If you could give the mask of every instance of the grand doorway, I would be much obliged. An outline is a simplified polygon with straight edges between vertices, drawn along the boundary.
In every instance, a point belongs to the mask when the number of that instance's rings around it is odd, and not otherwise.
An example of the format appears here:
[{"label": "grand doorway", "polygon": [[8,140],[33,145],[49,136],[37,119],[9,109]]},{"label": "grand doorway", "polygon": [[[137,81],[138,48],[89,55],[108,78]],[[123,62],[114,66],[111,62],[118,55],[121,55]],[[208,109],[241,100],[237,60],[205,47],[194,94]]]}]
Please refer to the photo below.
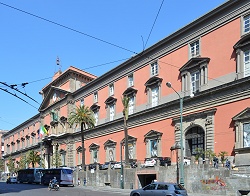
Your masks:
[{"label": "grand doorway", "polygon": [[195,127],[193,127],[186,132],[185,137],[185,156],[188,157],[195,156],[197,153],[197,149],[200,149],[205,150],[205,133],[203,129],[201,127],[197,126]]}]

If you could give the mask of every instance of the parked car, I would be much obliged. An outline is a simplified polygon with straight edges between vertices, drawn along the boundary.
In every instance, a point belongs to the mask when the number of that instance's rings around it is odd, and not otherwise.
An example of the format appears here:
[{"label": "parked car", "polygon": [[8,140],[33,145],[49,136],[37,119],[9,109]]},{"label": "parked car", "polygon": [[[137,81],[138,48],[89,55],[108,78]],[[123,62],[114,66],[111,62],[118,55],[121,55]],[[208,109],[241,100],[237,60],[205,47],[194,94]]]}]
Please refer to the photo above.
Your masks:
[{"label": "parked car", "polygon": [[112,169],[121,169],[121,162],[115,162]]},{"label": "parked car", "polygon": [[190,165],[191,161],[190,158],[186,157],[185,156],[183,161],[184,165]]},{"label": "parked car", "polygon": [[151,195],[164,196],[168,195],[175,196],[188,196],[186,189],[182,186],[180,184],[163,182],[154,182],[140,189],[138,189],[131,191],[130,196],[146,196]]},{"label": "parked car", "polygon": [[89,170],[93,169],[96,170],[98,166],[100,169],[100,165],[102,164],[98,163],[91,163],[93,164],[89,164]]},{"label": "parked car", "polygon": [[129,160],[130,164],[131,169],[132,168],[136,168],[137,166],[137,160],[135,159],[131,159]]},{"label": "parked car", "polygon": [[158,157],[158,159],[160,162],[160,164],[158,165],[163,166],[171,166],[171,158],[169,157]]},{"label": "parked car", "polygon": [[101,170],[105,170],[109,168],[110,162],[105,162],[105,163],[100,165],[99,169]]},{"label": "parked car", "polygon": [[9,177],[6,182],[8,184],[17,183],[17,177]]},{"label": "parked car", "polygon": [[157,162],[156,158],[145,158],[144,164],[141,165],[144,167],[151,167],[155,166]]}]

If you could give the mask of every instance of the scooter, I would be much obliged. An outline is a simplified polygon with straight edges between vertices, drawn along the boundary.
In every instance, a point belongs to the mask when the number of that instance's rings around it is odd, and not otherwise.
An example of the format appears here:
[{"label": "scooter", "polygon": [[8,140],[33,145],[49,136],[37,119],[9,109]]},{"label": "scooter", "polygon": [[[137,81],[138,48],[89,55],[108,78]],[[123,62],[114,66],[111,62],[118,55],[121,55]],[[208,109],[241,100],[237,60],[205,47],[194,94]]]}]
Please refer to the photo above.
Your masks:
[{"label": "scooter", "polygon": [[49,191],[53,190],[58,191],[59,189],[59,184],[58,183],[52,184],[52,182],[50,182],[48,187]]}]

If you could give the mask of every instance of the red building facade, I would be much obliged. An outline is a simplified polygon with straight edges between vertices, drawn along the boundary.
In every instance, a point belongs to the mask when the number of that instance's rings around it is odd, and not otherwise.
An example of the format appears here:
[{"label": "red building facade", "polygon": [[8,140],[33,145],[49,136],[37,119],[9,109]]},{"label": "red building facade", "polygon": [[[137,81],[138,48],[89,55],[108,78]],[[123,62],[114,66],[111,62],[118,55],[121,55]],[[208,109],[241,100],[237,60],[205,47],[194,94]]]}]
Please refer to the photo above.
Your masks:
[{"label": "red building facade", "polygon": [[[142,161],[146,158],[168,156],[175,160],[175,154],[169,149],[180,142],[180,96],[183,100],[183,119],[182,124],[183,132],[184,156],[188,157],[195,156],[198,148],[215,152],[226,151],[231,158],[235,158],[235,165],[249,165],[250,141],[250,119],[249,115],[250,93],[249,87],[250,65],[250,3],[246,0],[239,1],[228,1],[147,49],[99,77],[70,66],[66,71],[57,73],[52,82],[42,89],[43,100],[38,114],[17,127],[4,134],[4,145],[7,149],[4,156],[6,160],[12,155],[18,165],[20,154],[32,149],[41,152],[44,158],[45,167],[53,167],[54,163],[52,159],[56,151],[60,152],[62,165],[73,167],[81,164],[81,137],[79,127],[69,126],[67,119],[76,106],[83,104],[89,106],[94,113],[96,124],[95,128],[85,131],[86,164],[97,162],[116,161],[120,160],[120,143],[124,141],[122,106],[121,97],[125,96],[129,97],[129,117],[128,121],[129,147],[129,158]],[[38,135],[37,131],[41,125],[46,126],[49,132],[48,136],[37,139]],[[176,92],[166,86],[169,81]]]}]

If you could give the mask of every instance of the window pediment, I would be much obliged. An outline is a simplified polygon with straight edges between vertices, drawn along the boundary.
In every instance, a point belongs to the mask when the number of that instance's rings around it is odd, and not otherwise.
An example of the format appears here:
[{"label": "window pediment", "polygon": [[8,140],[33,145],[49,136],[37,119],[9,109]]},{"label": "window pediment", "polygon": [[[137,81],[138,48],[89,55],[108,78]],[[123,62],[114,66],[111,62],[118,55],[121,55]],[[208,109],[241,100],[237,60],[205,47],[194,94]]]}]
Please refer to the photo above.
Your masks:
[{"label": "window pediment", "polygon": [[241,112],[232,118],[232,120],[236,121],[240,121],[246,119],[250,119],[250,108],[249,107],[245,109]]},{"label": "window pediment", "polygon": [[89,108],[93,111],[98,111],[100,108],[101,107],[97,104],[94,104]]},{"label": "window pediment", "polygon": [[13,141],[12,140],[11,145],[15,145],[15,142]]},{"label": "window pediment", "polygon": [[181,72],[185,71],[189,71],[195,68],[199,67],[204,64],[206,64],[207,65],[210,60],[210,58],[206,58],[208,57],[204,58],[192,58],[178,70]]},{"label": "window pediment", "polygon": [[32,137],[33,135],[33,137],[37,134],[33,131],[31,134]]},{"label": "window pediment", "polygon": [[80,146],[76,148],[77,153],[78,152],[82,152],[82,147]]},{"label": "window pediment", "polygon": [[151,130],[146,134],[144,136],[145,140],[148,139],[157,139],[161,138],[161,137],[163,133],[153,130]]},{"label": "window pediment", "polygon": [[98,144],[94,143],[92,143],[89,147],[90,151],[91,150],[99,149],[100,146]]},{"label": "window pediment", "polygon": [[60,149],[59,152],[60,154],[64,154],[65,156],[66,152],[66,151],[62,149]]},{"label": "window pediment", "polygon": [[107,98],[105,102],[105,104],[109,105],[114,104],[117,100],[115,97],[111,96]]},{"label": "window pediment", "polygon": [[17,139],[16,142],[19,143],[20,143],[20,139]]},{"label": "window pediment", "polygon": [[25,137],[21,137],[21,140],[24,141],[25,139]]},{"label": "window pediment", "polygon": [[[137,141],[137,138],[136,138],[132,136],[128,135],[128,142],[131,143]],[[125,142],[125,138],[123,138],[121,142],[124,144]]]},{"label": "window pediment", "polygon": [[67,118],[63,116],[61,116],[60,119],[60,121],[64,123],[67,122]]},{"label": "window pediment", "polygon": [[116,146],[117,142],[116,142],[112,140],[107,140],[104,144],[105,149],[108,147],[112,147]]},{"label": "window pediment", "polygon": [[30,138],[30,135],[27,135],[25,136],[27,140],[28,139]]},{"label": "window pediment", "polygon": [[160,85],[160,83],[161,83],[163,79],[156,76],[153,76],[155,77],[151,77],[150,80],[149,78],[145,84],[146,87],[154,85],[158,84],[156,85]]},{"label": "window pediment", "polygon": [[247,35],[242,37],[233,47],[235,49],[241,48],[245,46],[249,46],[250,44],[250,34]]},{"label": "window pediment", "polygon": [[127,96],[136,94],[138,90],[133,88],[134,87],[130,87],[126,89],[123,93],[124,96]]}]

